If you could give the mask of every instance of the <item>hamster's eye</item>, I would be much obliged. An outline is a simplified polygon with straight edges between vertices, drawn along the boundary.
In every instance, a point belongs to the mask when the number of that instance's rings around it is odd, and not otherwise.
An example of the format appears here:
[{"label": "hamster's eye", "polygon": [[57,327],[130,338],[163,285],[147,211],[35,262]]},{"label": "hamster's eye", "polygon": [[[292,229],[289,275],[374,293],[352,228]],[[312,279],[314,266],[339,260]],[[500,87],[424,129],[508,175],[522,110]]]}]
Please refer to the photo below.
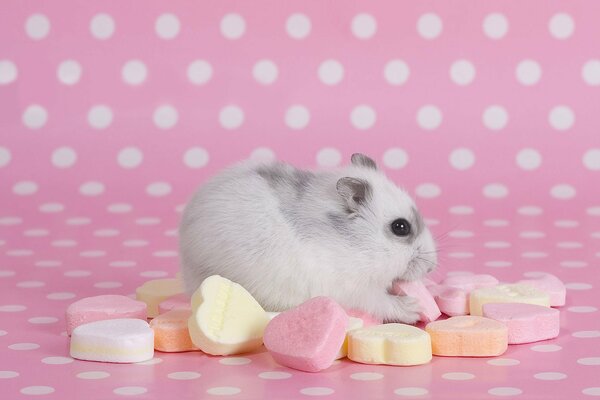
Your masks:
[{"label": "hamster's eye", "polygon": [[391,229],[394,234],[394,235],[402,237],[407,236],[411,233],[411,226],[409,222],[405,219],[401,218],[394,220],[391,225]]}]

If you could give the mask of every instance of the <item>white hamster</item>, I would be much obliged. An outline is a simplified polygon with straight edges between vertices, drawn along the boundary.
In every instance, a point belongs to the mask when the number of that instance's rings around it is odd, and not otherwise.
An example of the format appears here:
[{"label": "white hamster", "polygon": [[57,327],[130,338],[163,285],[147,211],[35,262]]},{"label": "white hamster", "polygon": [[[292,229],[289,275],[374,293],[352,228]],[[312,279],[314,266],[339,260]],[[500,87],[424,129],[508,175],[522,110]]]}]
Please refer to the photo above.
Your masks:
[{"label": "white hamster", "polygon": [[218,274],[240,284],[248,290],[267,311],[281,311],[296,306],[314,296],[329,296],[345,307],[364,311],[383,320],[413,323],[418,319],[418,306],[415,298],[391,295],[388,291],[395,279],[414,280],[433,270],[437,263],[435,244],[430,232],[409,195],[390,181],[369,157],[354,153],[349,166],[335,170],[305,171],[280,162],[260,163],[248,161],[230,167],[201,186],[184,210],[179,230],[181,267],[186,288],[191,294],[207,276]]}]

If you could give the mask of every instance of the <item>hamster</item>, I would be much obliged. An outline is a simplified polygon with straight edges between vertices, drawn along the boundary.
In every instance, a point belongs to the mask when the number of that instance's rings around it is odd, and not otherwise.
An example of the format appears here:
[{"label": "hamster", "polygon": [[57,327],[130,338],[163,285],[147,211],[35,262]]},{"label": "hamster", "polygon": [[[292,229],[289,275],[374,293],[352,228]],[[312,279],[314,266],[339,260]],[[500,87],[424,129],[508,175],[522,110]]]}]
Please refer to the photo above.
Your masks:
[{"label": "hamster", "polygon": [[217,274],[243,285],[267,311],[281,311],[294,307],[315,296],[329,296],[346,308],[361,310],[387,322],[415,323],[418,319],[419,304],[414,298],[389,294],[393,280],[416,280],[432,270],[438,264],[434,239],[409,195],[390,181],[369,157],[355,153],[351,158],[351,165],[336,170],[306,171],[281,162],[260,163],[245,161],[225,170],[200,187],[184,209],[179,229],[179,240],[182,275],[187,292],[193,293],[207,276]]}]

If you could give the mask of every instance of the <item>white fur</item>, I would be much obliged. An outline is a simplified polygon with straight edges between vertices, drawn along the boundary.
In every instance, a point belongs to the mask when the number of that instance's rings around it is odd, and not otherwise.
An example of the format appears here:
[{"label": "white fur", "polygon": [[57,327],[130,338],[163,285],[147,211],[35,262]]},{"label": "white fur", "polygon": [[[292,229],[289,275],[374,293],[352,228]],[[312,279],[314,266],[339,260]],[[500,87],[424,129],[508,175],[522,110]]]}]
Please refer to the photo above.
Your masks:
[{"label": "white fur", "polygon": [[[338,170],[318,171],[305,187],[279,180],[275,184],[257,173],[257,169],[284,171],[291,174],[297,169],[287,165],[244,162],[227,169],[202,186],[186,206],[180,227],[180,251],[183,277],[187,291],[192,293],[207,276],[218,274],[238,283],[250,291],[261,305],[269,311],[281,311],[296,306],[314,296],[329,296],[345,307],[359,309],[385,320],[412,323],[418,319],[415,299],[388,294],[388,290],[394,279],[418,279],[436,264],[435,245],[430,232],[423,224],[423,232],[409,245],[390,234],[390,222],[399,217],[410,219],[414,203],[410,197],[386,178],[381,171],[354,164]],[[352,177],[366,180],[371,187],[371,198],[356,213],[348,214],[345,201],[336,189],[336,182],[343,177]],[[329,212],[348,218],[349,231],[336,229],[327,216]]]}]

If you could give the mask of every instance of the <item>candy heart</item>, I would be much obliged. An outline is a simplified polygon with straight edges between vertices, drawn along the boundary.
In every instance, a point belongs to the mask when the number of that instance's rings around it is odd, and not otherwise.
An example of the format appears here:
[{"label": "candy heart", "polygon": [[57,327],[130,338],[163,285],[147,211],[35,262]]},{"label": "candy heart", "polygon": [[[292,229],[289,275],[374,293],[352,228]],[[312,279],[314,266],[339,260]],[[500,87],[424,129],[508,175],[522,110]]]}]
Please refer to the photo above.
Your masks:
[{"label": "candy heart", "polygon": [[159,314],[162,314],[172,310],[178,309],[182,309],[191,310],[191,299],[186,293],[182,293],[171,297],[159,303],[158,308]]},{"label": "candy heart", "polygon": [[546,293],[539,290],[531,286],[523,284],[505,284],[477,289],[471,292],[470,297],[470,315],[482,316],[482,305],[489,303],[521,303],[534,304],[550,307],[550,296]]},{"label": "candy heart", "polygon": [[553,275],[548,273],[540,273],[535,278],[518,281],[519,284],[527,284],[536,288],[549,294],[550,298],[550,306],[561,306],[565,305],[566,297],[566,289],[563,282],[560,279]]},{"label": "candy heart", "polygon": [[423,282],[418,280],[416,281],[398,281],[393,282],[392,293],[397,294],[403,294],[417,299],[421,308],[420,316],[420,320],[426,322],[433,321],[440,317],[441,313],[439,308],[430,292]]},{"label": "candy heart", "polygon": [[265,347],[270,351],[275,361],[282,365],[303,371],[314,372],[328,368],[336,358],[346,336],[346,329],[348,322],[348,317],[343,308],[330,298],[324,297],[315,297],[295,308],[281,313],[270,322],[265,331],[264,338]]},{"label": "candy heart", "polygon": [[560,328],[560,314],[559,310],[547,307],[537,305],[518,303],[488,303],[483,306],[483,316],[489,318],[502,322],[508,327],[508,343],[512,344],[529,343],[554,338],[558,336]]},{"label": "candy heart", "polygon": [[214,275],[205,279],[193,295],[191,300],[192,306],[192,314],[188,321],[188,325],[190,336],[194,345],[206,353],[216,355],[226,355],[237,354],[250,351],[261,346],[264,329],[269,321],[267,314],[257,301],[240,285],[218,275]]},{"label": "candy heart", "polygon": [[154,332],[154,348],[159,351],[166,352],[183,352],[197,350],[191,340],[188,327],[188,321],[191,314],[191,310],[178,308],[159,315],[150,322],[150,326]]},{"label": "candy heart", "polygon": [[183,288],[181,280],[176,278],[177,279],[159,279],[147,281],[141,286],[136,289],[136,299],[146,303],[148,308],[148,317],[152,318],[159,315],[158,305],[169,298],[181,293],[183,293]]},{"label": "candy heart", "polygon": [[442,282],[442,285],[448,286],[463,290],[469,293],[474,290],[485,287],[494,286],[499,283],[498,279],[490,275],[484,274],[465,274],[463,275],[455,275],[446,277]]}]

